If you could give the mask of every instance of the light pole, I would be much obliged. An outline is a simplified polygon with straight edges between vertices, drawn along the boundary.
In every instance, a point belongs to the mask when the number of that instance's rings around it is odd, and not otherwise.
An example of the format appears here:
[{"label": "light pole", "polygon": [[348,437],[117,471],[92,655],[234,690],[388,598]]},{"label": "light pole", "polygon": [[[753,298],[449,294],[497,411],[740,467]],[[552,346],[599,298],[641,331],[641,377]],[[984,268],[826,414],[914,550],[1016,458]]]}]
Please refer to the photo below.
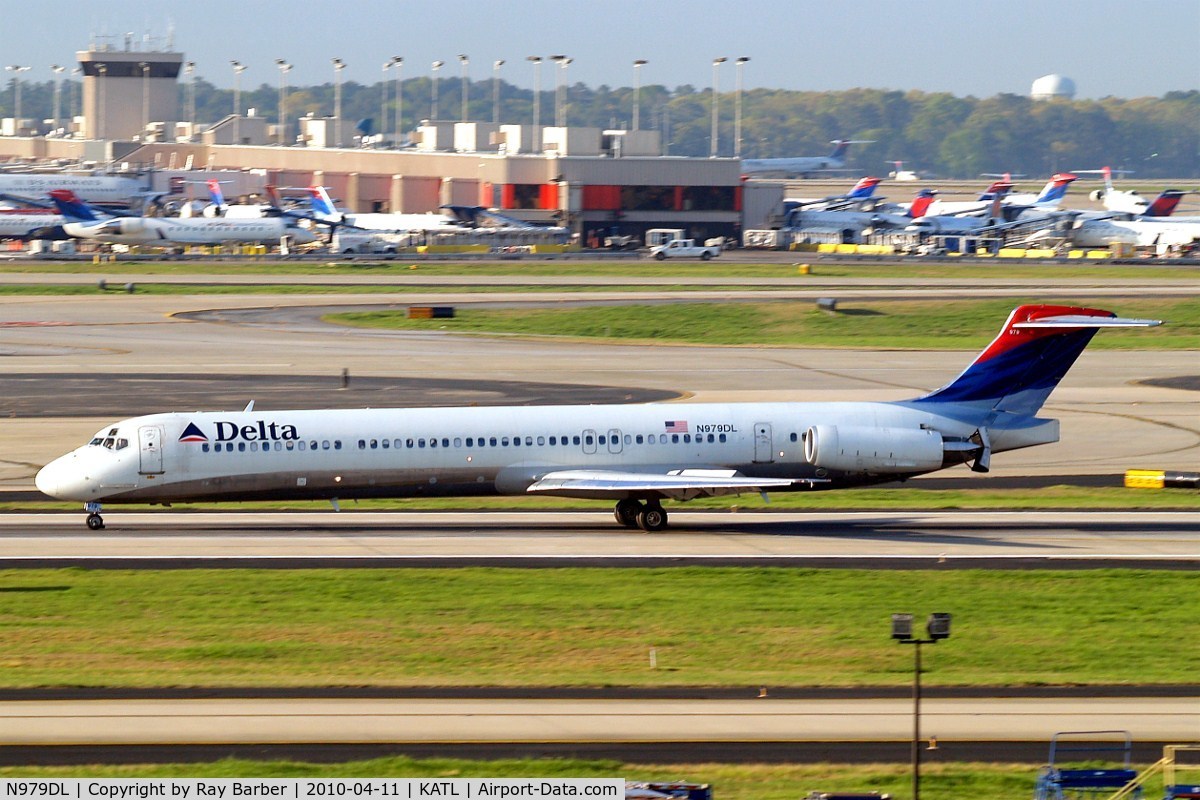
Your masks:
[{"label": "light pole", "polygon": [[196,65],[194,61],[188,61],[185,65],[185,72],[188,78],[188,119],[189,123],[188,134],[188,142],[194,141],[195,131],[195,108],[196,80],[195,75]]},{"label": "light pole", "polygon": [[234,145],[240,144],[240,88],[241,76],[246,68],[240,61],[235,60],[230,62],[233,69],[235,78],[234,99]]},{"label": "light pole", "polygon": [[277,139],[279,146],[284,146],[288,140],[287,133],[287,74],[292,70],[292,65],[282,58],[276,58],[275,62],[280,74],[279,82],[278,123]]},{"label": "light pole", "polygon": [[[107,64],[98,62],[95,66],[99,76],[98,85],[99,90],[98,111],[98,123],[96,135],[97,139],[103,140],[105,133],[105,118],[106,84]],[[89,135],[93,134],[89,124]]]},{"label": "light pole", "polygon": [[929,616],[926,626],[927,640],[913,635],[913,615],[909,613],[892,614],[892,638],[902,644],[914,644],[913,723],[913,734],[911,744],[912,782],[912,800],[919,800],[920,776],[920,737],[921,664],[920,649],[922,644],[935,644],[940,640],[949,638],[951,625],[951,613],[934,613]]},{"label": "light pole", "polygon": [[495,60],[493,64],[493,124],[499,125],[500,111],[500,69],[506,62],[503,60]]},{"label": "light pole", "polygon": [[469,59],[467,55],[460,53],[457,57],[461,67],[461,81],[460,85],[461,105],[461,121],[465,123],[468,117],[468,71]]},{"label": "light pole", "polygon": [[386,137],[389,115],[387,110],[388,96],[388,72],[393,63],[392,58],[382,63],[381,95],[382,93],[381,108],[381,112],[379,122],[379,131],[380,137],[379,141],[381,145]]},{"label": "light pole", "polygon": [[540,107],[541,81],[540,79],[541,67],[543,59],[539,56],[527,56],[526,60],[532,62],[534,66],[533,123],[533,147],[535,152],[541,152],[540,115]]},{"label": "light pole", "polygon": [[432,93],[431,108],[431,120],[437,120],[440,112],[439,106],[438,83],[439,70],[444,65],[445,61],[437,60],[432,63],[432,84],[431,89]]},{"label": "light pole", "polygon": [[149,77],[150,65],[146,62],[139,62],[139,66],[142,72],[142,96],[142,130],[138,140],[144,140],[149,121]]},{"label": "light pole", "polygon": [[347,64],[341,58],[332,58],[331,60],[334,70],[335,107],[334,110],[335,140],[336,147],[341,148],[343,144],[341,116],[342,109],[341,82],[341,75]]},{"label": "light pole", "polygon": [[30,70],[30,66],[11,65],[6,67],[6,71],[11,71],[15,74],[13,79],[14,87],[14,100],[16,124],[18,133],[20,128],[20,122],[22,110],[21,99],[21,90],[20,73]]},{"label": "light pole", "polygon": [[56,131],[60,126],[61,96],[62,73],[66,70],[64,67],[55,64],[50,67],[55,77],[53,101],[53,127]]},{"label": "light pole", "polygon": [[742,150],[742,103],[743,81],[743,65],[751,59],[748,57],[740,57],[735,60],[736,74],[735,115],[735,157],[740,158]]},{"label": "light pole", "polygon": [[640,75],[641,68],[648,63],[646,60],[638,59],[633,62],[634,70],[634,97],[633,102],[632,125],[633,130],[639,130],[640,122],[640,88],[641,84]]},{"label": "light pole", "polygon": [[557,127],[565,127],[566,123],[565,106],[565,75],[567,66],[571,63],[572,59],[565,55],[553,55],[549,58],[556,63],[559,68],[556,74],[555,109],[555,123]]},{"label": "light pole", "polygon": [[718,101],[719,79],[719,66],[727,61],[727,57],[719,57],[712,60],[712,68],[713,72],[712,79],[711,114],[710,158],[716,158],[718,154]]},{"label": "light pole", "polygon": [[402,117],[403,99],[402,90],[403,88],[401,76],[404,60],[402,56],[393,56],[392,61],[395,72],[395,76],[394,80],[395,84],[396,109],[395,122],[395,136],[394,143],[399,143],[402,131]]}]

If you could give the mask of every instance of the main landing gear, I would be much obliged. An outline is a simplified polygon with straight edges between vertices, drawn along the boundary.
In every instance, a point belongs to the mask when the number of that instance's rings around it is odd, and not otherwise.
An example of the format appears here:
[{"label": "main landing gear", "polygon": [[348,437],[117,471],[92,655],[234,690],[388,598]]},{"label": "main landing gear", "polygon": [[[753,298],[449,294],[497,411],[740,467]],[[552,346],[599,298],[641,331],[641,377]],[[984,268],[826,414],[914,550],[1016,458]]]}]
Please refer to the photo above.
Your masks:
[{"label": "main landing gear", "polygon": [[91,530],[100,530],[105,528],[103,519],[100,513],[101,509],[101,504],[97,503],[85,503],[85,509],[88,513],[86,520],[87,527]]},{"label": "main landing gear", "polygon": [[640,528],[647,532],[656,532],[665,529],[668,521],[667,514],[656,498],[644,503],[636,499],[628,498],[617,502],[614,513],[616,521],[621,525],[628,528]]}]

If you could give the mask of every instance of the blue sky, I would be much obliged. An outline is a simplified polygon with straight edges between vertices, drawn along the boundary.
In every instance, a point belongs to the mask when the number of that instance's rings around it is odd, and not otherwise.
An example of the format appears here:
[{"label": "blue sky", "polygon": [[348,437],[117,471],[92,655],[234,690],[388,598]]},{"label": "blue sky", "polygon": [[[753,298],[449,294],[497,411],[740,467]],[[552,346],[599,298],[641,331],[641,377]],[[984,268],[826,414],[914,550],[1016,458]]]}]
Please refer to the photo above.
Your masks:
[{"label": "blue sky", "polygon": [[[821,91],[862,87],[950,92],[957,95],[989,96],[1001,92],[1026,93],[1035,77],[1054,72],[1073,78],[1082,98],[1158,96],[1167,91],[1200,88],[1200,3],[1196,0],[987,0],[860,0],[851,3],[828,0],[602,0],[508,0],[474,3],[397,0],[197,0],[184,3],[159,0],[61,1],[22,4],[19,18],[12,14],[14,0],[5,0],[4,63],[33,66],[25,79],[47,81],[52,63],[73,63],[74,51],[85,48],[94,33],[121,39],[124,33],[164,35],[173,23],[176,48],[198,63],[198,74],[220,86],[233,86],[231,59],[248,65],[242,87],[277,83],[276,57],[293,62],[292,86],[332,81],[331,57],[346,61],[345,79],[374,84],[382,76],[382,64],[394,54],[405,57],[404,76],[430,75],[433,60],[447,61],[441,77],[460,75],[459,53],[468,55],[471,80],[491,79],[494,60],[504,59],[503,79],[532,87],[535,70],[525,56],[565,54],[573,59],[566,78],[591,85],[632,86],[634,59],[647,59],[642,84],[710,86],[713,57],[729,57],[718,78],[723,91],[734,88],[733,59],[750,57],[744,69],[745,86]],[[542,88],[553,87],[554,75],[548,66],[542,70]]]}]

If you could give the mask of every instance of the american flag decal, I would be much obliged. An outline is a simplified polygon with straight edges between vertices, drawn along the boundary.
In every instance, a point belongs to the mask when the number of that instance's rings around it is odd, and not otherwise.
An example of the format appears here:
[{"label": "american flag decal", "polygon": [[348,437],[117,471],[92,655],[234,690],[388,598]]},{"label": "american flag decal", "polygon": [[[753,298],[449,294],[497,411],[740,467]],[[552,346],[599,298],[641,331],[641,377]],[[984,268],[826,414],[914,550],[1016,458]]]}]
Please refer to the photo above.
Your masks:
[{"label": "american flag decal", "polygon": [[687,421],[677,421],[665,421],[665,432],[670,433],[688,433],[688,425]]}]

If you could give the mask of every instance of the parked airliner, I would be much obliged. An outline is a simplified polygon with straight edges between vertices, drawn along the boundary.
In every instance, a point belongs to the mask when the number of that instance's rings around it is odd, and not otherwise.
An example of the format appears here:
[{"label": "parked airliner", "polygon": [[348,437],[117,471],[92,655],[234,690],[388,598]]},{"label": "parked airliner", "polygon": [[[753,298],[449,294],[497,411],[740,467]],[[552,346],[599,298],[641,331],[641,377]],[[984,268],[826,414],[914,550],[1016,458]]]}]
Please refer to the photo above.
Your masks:
[{"label": "parked airliner", "polygon": [[200,218],[112,217],[89,207],[67,190],[53,190],[49,193],[64,220],[63,229],[70,237],[114,243],[162,245],[177,244],[219,244],[225,242],[278,242],[286,235],[295,243],[309,243],[317,239],[309,229],[299,227],[293,219],[282,217],[266,217],[259,219],[237,219],[233,220]]},{"label": "parked airliner", "polygon": [[661,500],[768,491],[832,489],[898,480],[967,462],[976,472],[988,472],[991,454],[1058,441],[1058,420],[1037,417],[1039,409],[1099,328],[1158,325],[1157,321],[1119,318],[1108,310],[1026,304],[1012,311],[997,338],[951,384],[914,399],[889,402],[801,402],[255,411],[252,402],[241,412],[166,412],[106,424],[87,444],[49,463],[36,474],[36,487],[51,497],[85,502],[88,528],[102,529],[101,503],[161,503],[263,499],[393,497],[432,495],[535,494],[616,500],[615,517],[621,525],[657,532],[668,524]]}]

